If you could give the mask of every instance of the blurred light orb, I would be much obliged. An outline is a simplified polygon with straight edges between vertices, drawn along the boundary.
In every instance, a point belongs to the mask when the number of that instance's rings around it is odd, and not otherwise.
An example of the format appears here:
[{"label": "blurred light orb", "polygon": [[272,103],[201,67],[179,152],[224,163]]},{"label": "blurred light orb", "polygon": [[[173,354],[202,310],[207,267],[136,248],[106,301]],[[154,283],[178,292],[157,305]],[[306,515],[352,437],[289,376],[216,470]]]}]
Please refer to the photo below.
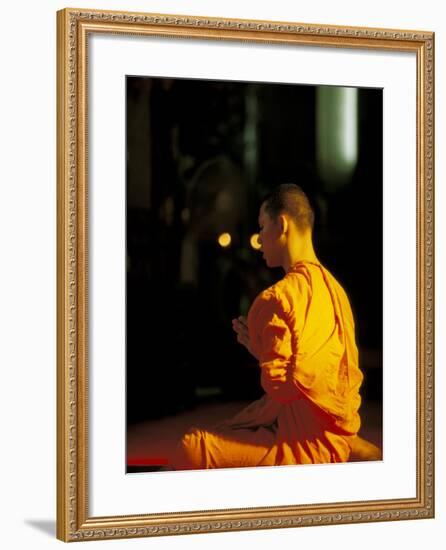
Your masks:
[{"label": "blurred light orb", "polygon": [[231,243],[231,235],[228,233],[226,232],[219,235],[218,240],[219,245],[224,248],[228,247]]},{"label": "blurred light orb", "polygon": [[250,241],[251,247],[256,250],[258,250],[261,248],[261,244],[259,242],[259,235],[260,234],[256,233],[251,236]]}]

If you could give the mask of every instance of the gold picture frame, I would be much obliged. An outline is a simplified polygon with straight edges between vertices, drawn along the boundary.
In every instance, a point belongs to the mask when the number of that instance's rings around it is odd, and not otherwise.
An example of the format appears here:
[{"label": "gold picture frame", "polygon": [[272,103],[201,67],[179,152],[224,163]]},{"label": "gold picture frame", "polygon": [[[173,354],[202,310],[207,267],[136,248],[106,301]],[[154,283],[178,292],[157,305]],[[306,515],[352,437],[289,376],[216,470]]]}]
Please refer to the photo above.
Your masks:
[{"label": "gold picture frame", "polygon": [[[69,8],[57,12],[57,95],[58,99],[57,116],[58,143],[57,160],[57,422],[58,453],[57,486],[57,537],[64,541],[77,541],[232,531],[429,518],[434,517],[434,208],[434,32],[347,27],[283,22],[239,20],[189,16],[134,13]],[[88,219],[88,78],[87,74],[89,37],[95,33],[136,35],[285,44],[411,52],[416,54],[416,108],[417,256],[416,277],[417,331],[416,384],[417,443],[416,458],[416,497],[356,502],[195,511],[104,517],[89,516],[88,417]]]}]

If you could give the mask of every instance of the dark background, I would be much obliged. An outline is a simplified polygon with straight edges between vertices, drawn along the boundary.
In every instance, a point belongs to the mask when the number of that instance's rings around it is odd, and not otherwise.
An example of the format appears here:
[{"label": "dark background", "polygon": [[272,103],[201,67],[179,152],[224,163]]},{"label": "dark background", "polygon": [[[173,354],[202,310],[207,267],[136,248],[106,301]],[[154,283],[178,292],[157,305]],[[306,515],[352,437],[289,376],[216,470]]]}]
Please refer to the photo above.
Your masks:
[{"label": "dark background", "polygon": [[[308,195],[316,212],[314,243],[317,256],[344,287],[350,299],[355,318],[360,360],[365,379],[361,392],[364,400],[381,403],[382,395],[382,90],[358,89],[358,158],[353,172],[341,181],[323,172],[317,161],[317,86],[131,77],[127,77],[127,285],[127,424],[177,414],[203,402],[255,399],[262,395],[256,361],[236,341],[230,319],[246,313],[256,294],[283,276],[283,271],[266,268],[260,254],[250,246],[250,236],[258,231],[257,216],[262,197],[276,185],[286,182],[298,183]],[[223,231],[231,234],[231,245],[223,249],[216,240]]]}]

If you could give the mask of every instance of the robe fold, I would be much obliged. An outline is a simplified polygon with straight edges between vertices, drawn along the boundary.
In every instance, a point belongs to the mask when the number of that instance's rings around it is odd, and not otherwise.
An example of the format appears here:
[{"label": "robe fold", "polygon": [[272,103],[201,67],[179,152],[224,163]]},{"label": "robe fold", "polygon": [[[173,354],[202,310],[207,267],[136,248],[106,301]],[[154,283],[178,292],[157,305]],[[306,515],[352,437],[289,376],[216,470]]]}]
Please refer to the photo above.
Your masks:
[{"label": "robe fold", "polygon": [[207,430],[192,427],[183,437],[172,460],[173,469],[199,469],[250,466],[264,466],[315,463],[346,462],[352,449],[350,444],[360,427],[359,409],[361,401],[359,390],[364,377],[359,368],[353,316],[347,295],[331,273],[317,262],[302,261],[295,264],[281,280],[261,293],[252,304],[247,319],[251,349],[259,359],[260,379],[265,394],[231,418]]}]

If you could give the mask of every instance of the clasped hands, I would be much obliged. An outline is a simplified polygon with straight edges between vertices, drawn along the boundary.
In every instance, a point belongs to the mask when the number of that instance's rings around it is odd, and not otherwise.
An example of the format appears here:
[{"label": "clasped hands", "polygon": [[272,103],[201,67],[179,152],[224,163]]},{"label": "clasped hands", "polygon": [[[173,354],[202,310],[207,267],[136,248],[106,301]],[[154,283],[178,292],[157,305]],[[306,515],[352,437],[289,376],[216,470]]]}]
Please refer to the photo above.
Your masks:
[{"label": "clasped hands", "polygon": [[[237,341],[241,344],[258,360],[260,359],[251,346],[250,338],[246,318],[240,315],[238,318],[232,320],[232,326],[237,335]],[[262,364],[263,375],[271,382],[285,382],[287,372],[283,365],[279,365],[273,361],[274,362]]]},{"label": "clasped hands", "polygon": [[252,348],[250,341],[249,333],[246,319],[244,316],[240,316],[236,319],[232,319],[232,326],[237,335],[237,341],[241,344],[259,361],[259,358]]}]

